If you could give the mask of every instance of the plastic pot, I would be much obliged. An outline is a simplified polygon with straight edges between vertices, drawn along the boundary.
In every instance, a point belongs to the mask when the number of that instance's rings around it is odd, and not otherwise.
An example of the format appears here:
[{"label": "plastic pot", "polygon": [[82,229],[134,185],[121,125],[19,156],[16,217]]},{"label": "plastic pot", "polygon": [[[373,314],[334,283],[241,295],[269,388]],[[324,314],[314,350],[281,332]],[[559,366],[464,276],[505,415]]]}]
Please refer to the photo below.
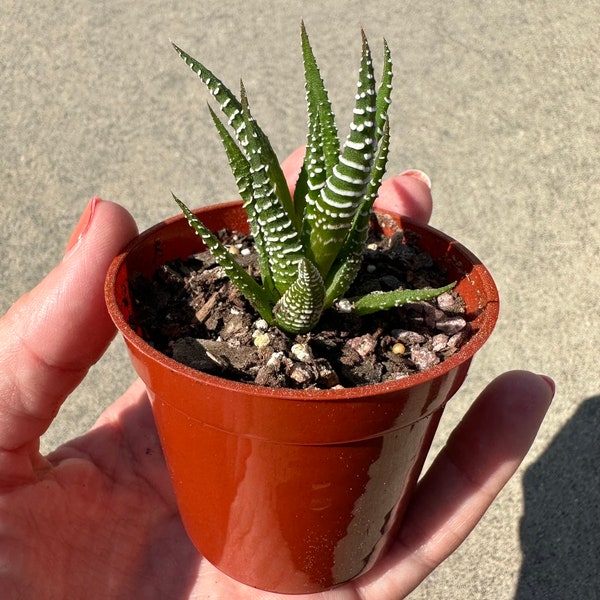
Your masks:
[{"label": "plastic pot", "polygon": [[[250,586],[281,593],[307,593],[320,591],[350,580],[366,572],[383,553],[399,527],[445,405],[464,382],[472,357],[491,334],[498,315],[498,292],[488,271],[474,255],[454,240],[433,229],[393,215],[396,225],[420,234],[420,245],[448,271],[449,280],[460,280],[457,289],[465,301],[474,335],[454,356],[427,371],[397,381],[350,389],[318,391],[274,389],[229,381],[188,368],[153,349],[128,325],[133,307],[127,279],[137,271],[148,277],[164,262],[199,251],[201,242],[181,216],[170,219],[141,234],[111,263],[106,282],[106,300],[111,317],[123,335],[135,369],[146,385],[183,522],[198,551],[224,573]],[[212,230],[227,227],[247,233],[248,227],[240,201],[203,208],[195,211]]]}]

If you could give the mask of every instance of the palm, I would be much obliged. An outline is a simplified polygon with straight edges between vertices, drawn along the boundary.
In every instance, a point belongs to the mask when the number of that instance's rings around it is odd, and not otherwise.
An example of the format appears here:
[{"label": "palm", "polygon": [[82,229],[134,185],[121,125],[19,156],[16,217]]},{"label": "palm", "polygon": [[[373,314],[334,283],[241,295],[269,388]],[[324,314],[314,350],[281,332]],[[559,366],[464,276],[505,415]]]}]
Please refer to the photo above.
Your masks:
[{"label": "palm", "polygon": [[37,572],[52,573],[52,577],[39,580],[40,590],[31,590],[31,598],[83,598],[92,590],[99,597],[185,598],[183,593],[173,595],[171,585],[186,585],[183,570],[195,577],[197,558],[180,522],[147,403],[139,394],[136,402],[130,392],[107,412],[96,427],[83,437],[66,444],[48,457],[53,467],[39,472],[38,480],[1,496],[3,522],[11,524],[11,556],[20,558],[15,580],[35,582]]}]

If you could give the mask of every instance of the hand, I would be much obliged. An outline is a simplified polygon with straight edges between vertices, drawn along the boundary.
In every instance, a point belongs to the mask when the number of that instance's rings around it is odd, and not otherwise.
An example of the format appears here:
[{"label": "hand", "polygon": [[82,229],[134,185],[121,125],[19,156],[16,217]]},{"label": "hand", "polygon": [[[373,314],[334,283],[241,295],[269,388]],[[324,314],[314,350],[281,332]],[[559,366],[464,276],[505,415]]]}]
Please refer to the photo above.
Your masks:
[{"label": "hand", "polygon": [[[115,203],[91,201],[63,261],[33,290],[17,302],[0,321],[0,587],[3,599],[23,598],[41,600],[71,598],[180,600],[186,598],[265,599],[282,597],[247,588],[222,575],[194,550],[181,524],[145,391],[139,380],[103,414],[90,431],[42,458],[38,442],[63,402],[105,350],[115,332],[104,306],[102,288],[108,263],[137,231],[131,216]],[[551,381],[525,371],[503,374],[482,392],[420,483],[406,517],[406,523],[390,552],[365,576],[334,591],[297,598],[397,600],[411,591],[464,540],[523,459],[534,438],[554,393]],[[383,186],[380,203],[426,222],[431,210],[430,190],[418,175],[394,178]],[[293,163],[286,163],[286,173],[293,172]]]}]

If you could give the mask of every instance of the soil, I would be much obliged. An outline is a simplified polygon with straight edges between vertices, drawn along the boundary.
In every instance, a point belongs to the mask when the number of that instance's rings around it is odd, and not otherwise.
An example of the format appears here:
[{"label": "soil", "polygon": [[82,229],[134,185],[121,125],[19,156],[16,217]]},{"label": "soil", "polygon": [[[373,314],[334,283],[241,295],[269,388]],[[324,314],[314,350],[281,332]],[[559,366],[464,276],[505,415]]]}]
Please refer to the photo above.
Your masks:
[{"label": "soil", "polygon": [[[456,352],[470,336],[470,329],[462,299],[453,291],[445,293],[434,300],[415,303],[358,318],[333,307],[325,312],[318,326],[308,334],[290,335],[268,325],[229,281],[224,272],[206,250],[183,260],[174,260],[158,268],[150,281],[136,273],[131,281],[134,310],[130,325],[152,346],[178,361],[201,371],[233,380],[272,387],[327,389],[341,387],[353,387],[402,378],[434,366]],[[399,231],[390,237],[384,236],[377,225],[373,223],[361,270],[346,297],[359,296],[374,290],[386,291],[399,288],[440,287],[449,283],[446,274],[436,266],[430,256],[420,250],[411,234]],[[253,276],[260,277],[251,236],[221,229],[217,235]]]}]

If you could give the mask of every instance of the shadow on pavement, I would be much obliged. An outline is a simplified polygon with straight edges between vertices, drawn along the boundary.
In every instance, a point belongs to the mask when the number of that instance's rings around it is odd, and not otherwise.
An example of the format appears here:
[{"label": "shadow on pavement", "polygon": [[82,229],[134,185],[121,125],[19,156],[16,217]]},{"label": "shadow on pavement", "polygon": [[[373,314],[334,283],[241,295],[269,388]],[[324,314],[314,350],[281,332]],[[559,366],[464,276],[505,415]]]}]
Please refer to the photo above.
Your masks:
[{"label": "shadow on pavement", "polygon": [[524,557],[515,600],[600,600],[600,395],[587,399],[567,424],[557,435],[541,458],[528,469],[524,478],[524,493],[525,511],[520,527],[521,544]]}]

